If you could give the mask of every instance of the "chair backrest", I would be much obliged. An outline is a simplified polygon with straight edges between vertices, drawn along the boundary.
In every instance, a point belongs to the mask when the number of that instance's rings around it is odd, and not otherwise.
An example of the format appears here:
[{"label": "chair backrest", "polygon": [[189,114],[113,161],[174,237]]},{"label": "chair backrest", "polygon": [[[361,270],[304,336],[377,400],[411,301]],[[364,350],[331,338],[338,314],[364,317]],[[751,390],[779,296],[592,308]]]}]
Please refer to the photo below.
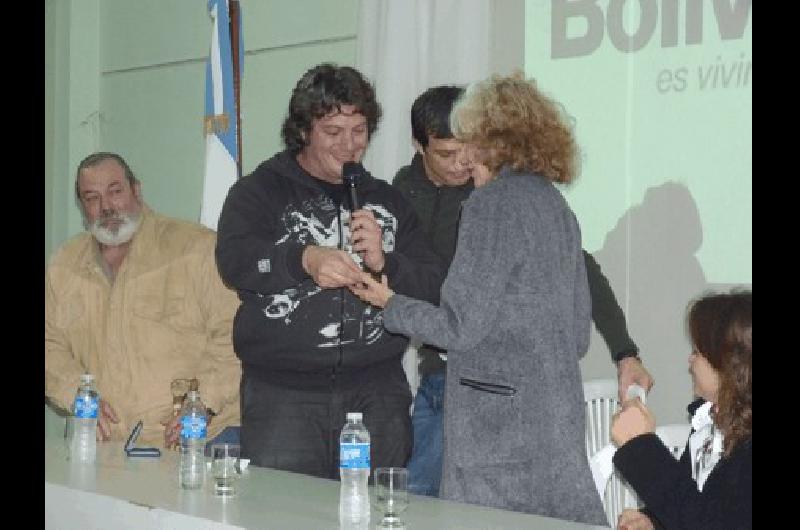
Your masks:
[{"label": "chair backrest", "polygon": [[[617,381],[613,379],[594,379],[583,382],[586,418],[586,443],[587,457],[591,459],[595,453],[611,442],[610,433],[610,428],[612,417],[617,411],[620,405],[617,395]],[[633,508],[638,507],[638,499],[633,491],[615,469],[612,474],[604,495],[603,503],[609,524],[612,528],[616,528],[619,515],[624,508]]]},{"label": "chair backrest", "polygon": [[584,397],[586,408],[586,443],[587,453],[590,458],[600,449],[610,442],[610,427],[612,415],[619,409],[619,402],[617,396],[617,381],[613,379],[594,379],[583,382]]},{"label": "chair backrest", "polygon": [[667,424],[656,428],[656,434],[667,447],[676,459],[680,459],[686,445],[691,429],[691,425],[687,423],[683,424]]}]

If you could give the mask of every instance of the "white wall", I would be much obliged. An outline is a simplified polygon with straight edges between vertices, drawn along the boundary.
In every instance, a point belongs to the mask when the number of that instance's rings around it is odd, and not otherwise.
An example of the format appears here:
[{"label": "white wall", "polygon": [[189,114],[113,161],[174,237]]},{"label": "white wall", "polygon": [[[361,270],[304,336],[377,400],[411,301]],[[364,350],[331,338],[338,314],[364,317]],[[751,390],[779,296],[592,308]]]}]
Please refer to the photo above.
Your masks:
[{"label": "white wall", "polygon": [[[685,405],[693,398],[686,360],[691,349],[684,331],[684,314],[689,301],[707,291],[752,285],[752,18],[750,0],[681,2],[590,2],[526,0],[526,71],[574,117],[576,136],[583,155],[583,174],[565,193],[581,224],[584,248],[593,253],[606,274],[628,318],[630,332],[657,383],[648,399],[659,423],[686,421]],[[582,363],[583,378],[616,377],[601,337],[593,332],[589,353]]]},{"label": "white wall", "polygon": [[[141,180],[145,199],[153,208],[165,214],[189,220],[198,220],[202,194],[205,141],[203,128],[205,65],[210,43],[211,23],[205,0],[167,2],[160,0],[45,0],[45,181],[45,259],[67,238],[84,230],[72,190],[77,162],[94,150],[116,151],[123,155]],[[306,0],[288,3],[281,0],[241,0],[245,49],[242,102],[243,169],[245,173],[282,148],[279,133],[293,85],[304,71],[323,60],[354,65],[355,51],[357,0]]]}]

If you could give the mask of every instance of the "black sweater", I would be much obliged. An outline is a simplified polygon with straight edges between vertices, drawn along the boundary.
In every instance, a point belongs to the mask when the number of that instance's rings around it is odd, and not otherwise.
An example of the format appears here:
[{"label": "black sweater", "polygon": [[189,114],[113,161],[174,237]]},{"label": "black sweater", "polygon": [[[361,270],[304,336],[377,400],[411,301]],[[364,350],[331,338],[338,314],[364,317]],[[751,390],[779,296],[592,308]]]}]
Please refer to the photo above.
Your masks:
[{"label": "black sweater", "polygon": [[[282,152],[263,163],[251,174],[237,181],[229,191],[219,219],[216,255],[220,275],[227,284],[236,289],[242,302],[234,320],[233,333],[234,349],[242,361],[244,372],[297,386],[314,386],[334,372],[345,373],[391,360],[399,361],[407,345],[407,338],[386,332],[382,325],[382,311],[362,302],[346,289],[321,289],[302,268],[301,257],[306,244],[342,248],[344,206],[337,206],[316,179],[303,170],[289,152]],[[407,200],[387,183],[367,175],[359,181],[359,193],[362,204],[371,209],[382,228],[386,264],[384,270],[394,291],[421,299],[435,301],[446,269],[427,242],[416,215]]]},{"label": "black sweater", "polygon": [[[687,445],[680,460],[676,460],[654,433],[634,437],[616,451],[613,462],[647,507],[643,511],[648,515],[657,529],[678,530],[739,530],[752,528],[752,437],[739,443],[730,456],[721,458],[705,482],[702,492],[698,492],[696,484],[691,475],[692,456]],[[689,407],[696,409],[697,401]]]}]

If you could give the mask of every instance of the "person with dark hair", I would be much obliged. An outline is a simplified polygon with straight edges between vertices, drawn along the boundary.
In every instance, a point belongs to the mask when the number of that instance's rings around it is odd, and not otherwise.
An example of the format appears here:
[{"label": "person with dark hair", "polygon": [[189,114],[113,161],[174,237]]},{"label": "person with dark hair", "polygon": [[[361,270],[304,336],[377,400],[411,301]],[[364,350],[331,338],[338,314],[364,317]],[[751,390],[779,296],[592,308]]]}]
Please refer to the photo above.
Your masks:
[{"label": "person with dark hair", "polygon": [[[415,99],[411,109],[411,126],[415,153],[410,164],[400,169],[393,178],[393,185],[400,190],[414,207],[427,237],[442,260],[449,266],[455,250],[461,207],[472,191],[472,162],[468,156],[464,144],[453,138],[449,124],[449,115],[453,104],[464,90],[456,86],[439,86],[428,89]],[[443,412],[446,350],[430,344],[425,344],[418,347],[420,381],[414,401],[412,416],[413,444],[411,457],[407,465],[409,473],[408,482],[409,491],[416,494],[438,496],[441,478],[443,443]]]},{"label": "person with dark hair", "polygon": [[[464,91],[460,86],[445,85],[429,88],[414,101],[411,110],[411,128],[416,152],[410,164],[397,171],[393,183],[412,203],[435,250],[448,266],[452,261],[455,250],[461,206],[475,187],[471,183],[472,163],[467,154],[466,145],[454,138],[449,123],[451,108]],[[412,413],[413,445],[411,458],[407,466],[409,471],[409,490],[417,494],[438,496],[441,477],[443,442],[443,411],[446,350],[428,344],[418,347],[420,379]],[[638,356],[638,348],[628,334],[625,317],[607,280],[594,258],[584,251],[592,304],[592,319],[607,345],[613,361],[617,363],[620,396],[624,396],[628,386],[635,382],[648,391],[654,383]]]},{"label": "person with dark hair", "polygon": [[704,295],[690,305],[687,317],[688,331],[693,348],[688,360],[696,400],[687,408],[692,418],[692,430],[680,461],[676,461],[654,432],[656,424],[651,412],[636,398],[625,402],[621,411],[616,414],[611,426],[612,441],[619,447],[613,458],[614,464],[633,488],[646,507],[640,510],[624,510],[619,518],[618,530],[674,529],[735,530],[752,529],[752,292],[734,290],[729,293]]},{"label": "person with dark hair", "polygon": [[371,466],[405,466],[411,449],[410,405],[412,396],[401,361],[409,339],[384,331],[382,312],[353,296],[348,287],[359,281],[362,268],[387,275],[393,288],[414,297],[435,299],[445,267],[427,243],[413,209],[396,189],[365,172],[358,177],[357,192],[361,207],[354,212],[344,195],[342,171],[345,162],[360,162],[380,119],[380,107],[371,84],[354,68],[324,63],[308,70],[295,85],[282,131],[285,148],[232,186],[221,211],[216,257],[222,278],[238,291],[241,302],[234,322],[233,345],[242,363],[242,451],[254,464],[329,478],[338,478],[338,439],[347,412],[361,412],[372,438]]},{"label": "person with dark hair", "polygon": [[122,156],[102,151],[88,156],[77,166],[75,191],[87,231],[64,244],[51,259],[45,276],[45,396],[56,409],[69,411],[82,373],[94,374],[101,398],[97,430],[97,440],[125,440],[140,419],[144,425],[139,439],[144,445],[163,442],[169,447],[178,440],[177,419],[173,417],[172,382],[197,378],[202,398],[213,416],[207,427],[211,439],[228,426],[239,425],[239,397],[236,382],[240,375],[240,363],[233,351],[231,340],[232,319],[237,305],[236,294],[222,284],[214,260],[215,233],[204,226],[156,214],[144,203],[140,183]]},{"label": "person with dark hair", "polygon": [[471,85],[455,105],[450,116],[453,137],[467,144],[475,190],[463,205],[455,252],[436,305],[395,292],[390,286],[362,273],[362,284],[351,288],[363,299],[383,308],[386,329],[447,350],[444,409],[444,444],[441,498],[599,525],[607,522],[602,503],[593,482],[585,447],[585,418],[579,359],[588,350],[591,306],[578,222],[555,183],[568,184],[577,177],[577,146],[562,107],[539,91],[534,81],[517,76],[496,77]]}]

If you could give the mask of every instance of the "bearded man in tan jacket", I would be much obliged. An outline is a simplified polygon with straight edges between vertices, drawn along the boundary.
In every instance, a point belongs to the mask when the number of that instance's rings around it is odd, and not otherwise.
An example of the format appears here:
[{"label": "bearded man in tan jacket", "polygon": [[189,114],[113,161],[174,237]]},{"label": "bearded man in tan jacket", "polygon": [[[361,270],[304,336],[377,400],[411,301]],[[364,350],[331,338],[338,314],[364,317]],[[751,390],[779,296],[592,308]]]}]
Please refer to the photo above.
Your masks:
[{"label": "bearded man in tan jacket", "polygon": [[76,174],[76,192],[87,230],[64,244],[53,256],[46,271],[45,298],[45,394],[51,405],[69,411],[82,373],[93,373],[101,397],[97,434],[97,440],[124,440],[139,419],[145,424],[139,440],[142,444],[175,444],[178,436],[177,419],[173,417],[173,398],[170,388],[174,380],[197,378],[202,399],[209,410],[208,439],[217,435],[226,426],[240,424],[238,383],[242,369],[231,345],[232,320],[238,305],[238,297],[221,282],[214,260],[215,233],[201,225],[162,216],[149,209],[142,200],[141,185],[123,158],[113,153],[95,153],[82,160]]}]

